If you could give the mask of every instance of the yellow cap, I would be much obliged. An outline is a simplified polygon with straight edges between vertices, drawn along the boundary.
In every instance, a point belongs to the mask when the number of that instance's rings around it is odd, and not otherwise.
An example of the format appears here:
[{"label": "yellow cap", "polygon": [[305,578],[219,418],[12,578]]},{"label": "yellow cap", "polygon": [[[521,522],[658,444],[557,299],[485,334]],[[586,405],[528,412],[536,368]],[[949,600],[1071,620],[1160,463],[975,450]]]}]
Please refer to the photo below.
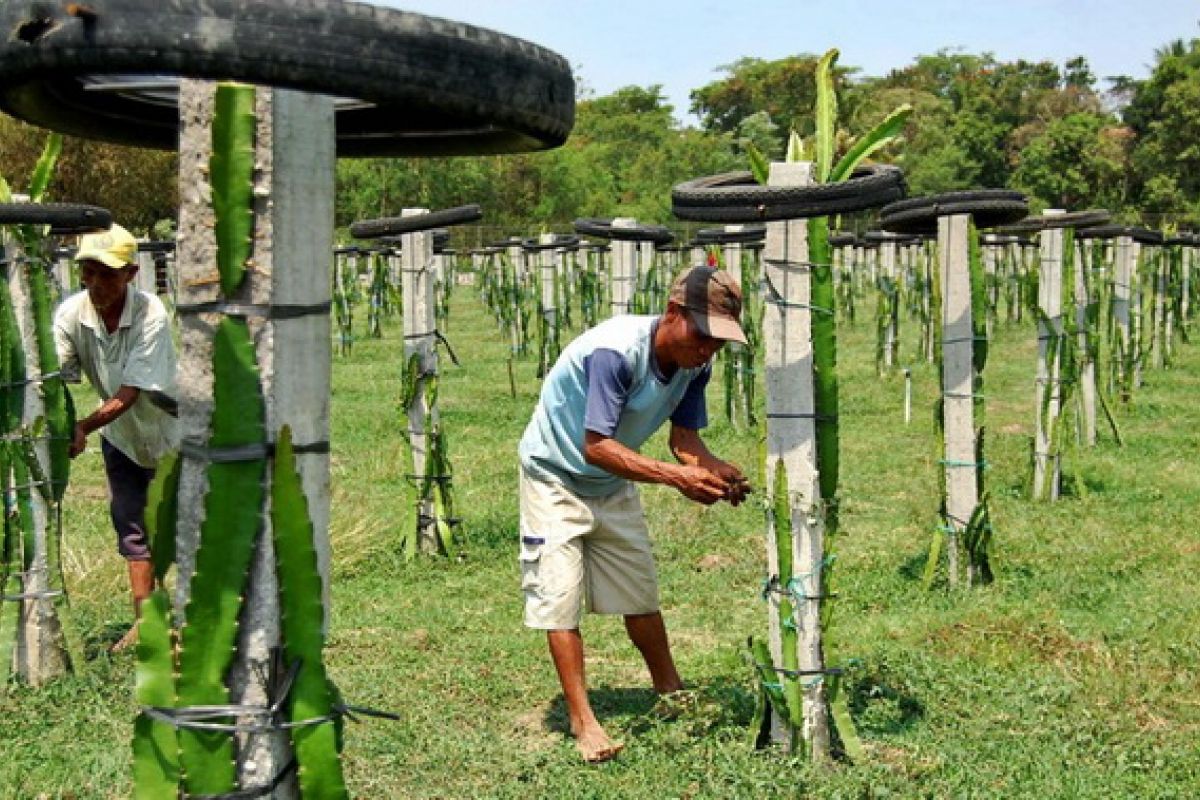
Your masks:
[{"label": "yellow cap", "polygon": [[84,235],[80,239],[78,252],[75,256],[75,262],[81,262],[87,260],[97,261],[115,269],[119,269],[136,262],[137,243],[133,236],[122,226],[113,223],[108,231]]}]

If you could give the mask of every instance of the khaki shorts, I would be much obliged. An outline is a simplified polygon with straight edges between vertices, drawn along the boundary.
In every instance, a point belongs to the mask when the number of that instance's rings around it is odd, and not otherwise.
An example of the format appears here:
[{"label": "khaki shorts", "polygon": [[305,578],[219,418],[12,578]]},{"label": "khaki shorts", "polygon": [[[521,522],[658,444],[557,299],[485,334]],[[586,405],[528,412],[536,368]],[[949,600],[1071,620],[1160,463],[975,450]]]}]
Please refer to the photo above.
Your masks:
[{"label": "khaki shorts", "polygon": [[611,495],[602,497],[580,497],[558,482],[547,482],[531,477],[522,468],[520,479],[520,516],[522,589],[525,597],[524,624],[532,629],[567,630],[578,628],[584,606],[592,613],[629,615],[659,611],[657,572],[637,487],[631,483]]}]

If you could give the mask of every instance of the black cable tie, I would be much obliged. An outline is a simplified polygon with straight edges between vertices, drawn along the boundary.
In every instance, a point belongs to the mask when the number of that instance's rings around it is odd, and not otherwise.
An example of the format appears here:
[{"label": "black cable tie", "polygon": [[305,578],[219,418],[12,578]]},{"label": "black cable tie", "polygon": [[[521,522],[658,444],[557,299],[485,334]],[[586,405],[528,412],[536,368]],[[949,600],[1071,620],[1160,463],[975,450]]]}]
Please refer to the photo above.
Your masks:
[{"label": "black cable tie", "polygon": [[826,668],[814,670],[793,670],[755,662],[755,664],[759,669],[774,672],[793,679],[804,677],[822,675],[843,675],[845,671],[841,668]]},{"label": "black cable tie", "polygon": [[23,387],[31,384],[40,383],[49,380],[58,379],[62,378],[60,370],[48,373],[45,373],[37,377],[24,379],[20,381],[0,383],[0,389],[6,389]]},{"label": "black cable tie", "polygon": [[[774,266],[780,269],[793,269],[797,271],[807,272],[816,267],[834,267],[835,265],[831,263],[823,263],[807,261],[798,261],[787,259],[782,259],[762,258],[763,262],[768,265]],[[853,267],[853,264],[845,264],[846,267]]]},{"label": "black cable tie", "polygon": [[404,475],[410,481],[436,481],[442,483],[448,483],[455,479],[453,475],[415,475],[411,473]]},{"label": "black cable tie", "polygon": [[234,317],[263,317],[273,320],[293,319],[313,315],[328,315],[332,307],[332,301],[307,305],[285,304],[261,304],[233,303],[220,300],[202,303],[175,305],[176,313],[220,313]]},{"label": "black cable tie", "polygon": [[461,365],[448,340],[440,330],[435,330],[435,334],[440,342],[445,345],[448,354],[452,362],[456,366],[461,366]]},{"label": "black cable tie", "polygon": [[203,795],[187,794],[183,796],[188,800],[254,800],[272,795],[275,791],[299,766],[294,756],[266,786],[237,790],[233,792],[214,795],[209,794]]},{"label": "black cable tie", "polygon": [[838,420],[838,415],[827,415],[812,413],[766,412],[765,417],[769,419],[811,419],[822,422],[834,422]]},{"label": "black cable tie", "polygon": [[764,286],[768,291],[768,296],[763,298],[763,302],[783,308],[789,308],[806,309],[816,313],[822,313],[832,316],[836,315],[834,309],[828,309],[804,303],[799,303],[786,300],[773,284],[768,274],[764,272],[762,276],[762,282]]},{"label": "black cable tie", "polygon": [[[180,453],[184,456],[195,460],[213,463],[231,463],[261,460],[273,456],[275,452],[275,442],[254,443],[225,447],[213,447],[186,439],[180,444]],[[325,441],[294,445],[292,451],[296,454],[326,454],[330,452],[330,443]]]}]

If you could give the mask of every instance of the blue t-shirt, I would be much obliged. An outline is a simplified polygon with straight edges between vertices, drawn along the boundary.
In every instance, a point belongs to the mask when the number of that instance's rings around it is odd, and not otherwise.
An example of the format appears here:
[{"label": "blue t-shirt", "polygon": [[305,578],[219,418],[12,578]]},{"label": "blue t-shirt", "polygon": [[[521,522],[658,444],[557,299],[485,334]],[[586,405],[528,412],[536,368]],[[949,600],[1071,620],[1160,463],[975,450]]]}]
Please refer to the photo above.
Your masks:
[{"label": "blue t-shirt", "polygon": [[583,454],[585,432],[590,430],[616,440],[636,451],[667,419],[682,427],[699,430],[707,425],[704,393],[711,371],[708,364],[692,369],[679,368],[668,380],[662,373],[653,355],[653,340],[659,319],[655,316],[618,316],[604,322],[581,335],[565,349],[545,379],[539,401],[519,446],[520,463],[535,477],[557,480],[581,496],[603,496],[621,489],[627,481],[585,461]]}]

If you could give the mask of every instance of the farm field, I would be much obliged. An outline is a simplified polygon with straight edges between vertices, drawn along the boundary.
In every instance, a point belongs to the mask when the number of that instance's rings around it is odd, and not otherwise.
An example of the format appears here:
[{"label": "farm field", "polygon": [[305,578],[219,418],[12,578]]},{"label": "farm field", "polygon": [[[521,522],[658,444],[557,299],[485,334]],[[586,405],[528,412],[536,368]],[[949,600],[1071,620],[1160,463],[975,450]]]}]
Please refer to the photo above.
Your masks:
[{"label": "farm field", "polygon": [[[1033,325],[999,326],[984,377],[997,580],[991,587],[953,592],[919,586],[939,498],[933,410],[938,372],[915,359],[915,329],[901,322],[901,362],[914,370],[914,418],[902,422],[902,378],[875,376],[873,319],[840,325],[842,535],[837,541],[830,663],[846,667],[851,710],[866,748],[866,762],[821,771],[800,758],[748,747],[756,687],[743,653],[746,637],[766,630],[764,524],[760,504],[703,509],[664,487],[642,489],[660,566],[664,610],[677,661],[697,700],[672,721],[657,717],[644,669],[617,619],[591,617],[583,623],[593,704],[606,727],[628,746],[618,761],[594,768],[578,763],[543,636],[521,627],[516,546],[516,445],[537,397],[534,359],[516,362],[516,398],[510,395],[507,342],[470,287],[456,288],[446,333],[462,366],[443,356],[439,393],[465,538],[460,560],[405,559],[398,554],[399,524],[410,498],[399,435],[400,319],[384,320],[384,339],[357,341],[350,357],[335,357],[333,400],[333,602],[327,666],[349,704],[396,712],[402,719],[347,721],[344,756],[351,793],[363,798],[852,798],[915,797],[1168,798],[1193,796],[1200,781],[1200,699],[1200,606],[1195,586],[1200,546],[1194,515],[1200,504],[1200,347],[1183,345],[1169,370],[1152,371],[1119,418],[1127,445],[1118,449],[1103,429],[1099,447],[1068,456],[1068,496],[1056,503],[1031,503],[1025,490],[1032,434],[1036,337]],[[11,684],[0,698],[0,798],[117,798],[130,796],[129,746],[135,714],[132,655],[104,655],[130,619],[125,578],[112,544],[98,446],[77,460],[66,504],[64,563],[72,603],[64,612],[77,673],[40,690]],[[709,447],[742,465],[761,489],[756,435],[725,422],[719,379],[709,394]],[[648,449],[665,458],[665,435]],[[93,401],[77,390],[81,409]]]}]

